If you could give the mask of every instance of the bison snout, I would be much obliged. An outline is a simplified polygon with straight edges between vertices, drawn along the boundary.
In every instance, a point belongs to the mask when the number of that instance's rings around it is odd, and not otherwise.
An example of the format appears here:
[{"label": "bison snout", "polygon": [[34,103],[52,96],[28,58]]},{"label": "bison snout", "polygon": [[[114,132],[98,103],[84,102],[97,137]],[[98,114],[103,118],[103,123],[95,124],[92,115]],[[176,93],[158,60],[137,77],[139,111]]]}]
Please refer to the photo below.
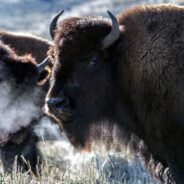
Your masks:
[{"label": "bison snout", "polygon": [[67,106],[68,104],[69,106],[69,99],[66,97],[62,97],[64,98],[50,98],[46,100],[46,102],[49,108],[54,108],[56,110],[60,110]]},{"label": "bison snout", "polygon": [[66,97],[62,97],[64,98],[50,98],[46,99],[46,106],[45,106],[47,110],[48,114],[52,115],[54,117],[63,121],[69,121],[73,115],[73,113],[71,109],[69,104],[70,102],[68,98]]}]

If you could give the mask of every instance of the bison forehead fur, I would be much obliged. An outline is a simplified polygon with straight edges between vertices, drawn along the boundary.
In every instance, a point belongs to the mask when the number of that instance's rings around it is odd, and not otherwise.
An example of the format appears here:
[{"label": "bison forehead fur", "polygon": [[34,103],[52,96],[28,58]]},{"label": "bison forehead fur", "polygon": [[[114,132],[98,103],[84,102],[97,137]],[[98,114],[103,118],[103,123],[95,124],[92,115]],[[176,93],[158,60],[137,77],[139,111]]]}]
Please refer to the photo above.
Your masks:
[{"label": "bison forehead fur", "polygon": [[[81,55],[85,55],[91,51],[93,51],[100,48],[100,42],[103,37],[110,31],[110,25],[106,24],[109,22],[106,20],[100,19],[93,17],[89,18],[73,18],[67,19],[62,22],[61,23],[59,27],[55,32],[56,37],[55,41],[55,45],[58,47],[54,47],[54,51],[55,55],[59,54],[61,50],[62,54],[62,58],[68,57],[68,51],[70,51],[71,57],[80,58],[81,58]],[[89,46],[85,44],[90,43]],[[80,53],[77,52],[80,51]]]},{"label": "bison forehead fur", "polygon": [[144,140],[154,157],[169,167],[177,183],[183,183],[184,159],[184,147],[182,146],[184,137],[184,54],[184,8],[172,5],[156,5],[154,6],[145,6],[137,7],[121,13],[117,17],[120,26],[124,26],[124,29],[120,29],[121,33],[119,39],[106,49],[102,49],[101,45],[104,38],[110,31],[111,26],[107,20],[102,18],[73,18],[67,19],[60,23],[55,32],[55,43],[53,49],[55,62],[51,80],[51,86],[47,96],[47,108],[50,114],[56,118],[66,132],[71,141],[75,145],[84,147],[89,143],[90,127],[94,124],[104,120],[115,122],[120,126],[134,133]]}]

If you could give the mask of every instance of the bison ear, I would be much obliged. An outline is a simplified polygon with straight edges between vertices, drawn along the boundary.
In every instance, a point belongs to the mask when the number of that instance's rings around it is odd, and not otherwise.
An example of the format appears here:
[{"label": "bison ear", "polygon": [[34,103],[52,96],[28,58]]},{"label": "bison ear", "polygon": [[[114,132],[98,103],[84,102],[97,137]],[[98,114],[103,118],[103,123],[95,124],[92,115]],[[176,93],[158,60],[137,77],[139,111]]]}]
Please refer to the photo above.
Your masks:
[{"label": "bison ear", "polygon": [[40,72],[38,77],[37,80],[37,85],[40,85],[38,86],[45,84],[48,80],[50,76],[51,72],[50,68],[48,67],[47,67],[42,71]]}]

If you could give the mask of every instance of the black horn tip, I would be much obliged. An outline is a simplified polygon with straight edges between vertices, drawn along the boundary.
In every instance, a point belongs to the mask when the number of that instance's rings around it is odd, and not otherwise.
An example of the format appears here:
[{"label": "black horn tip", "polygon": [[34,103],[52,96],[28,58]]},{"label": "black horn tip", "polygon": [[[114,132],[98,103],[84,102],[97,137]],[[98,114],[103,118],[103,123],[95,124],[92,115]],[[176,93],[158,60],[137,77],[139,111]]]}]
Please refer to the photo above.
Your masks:
[{"label": "black horn tip", "polygon": [[110,18],[116,21],[117,21],[115,16],[108,10],[107,12]]},{"label": "black horn tip", "polygon": [[113,15],[108,9],[107,12],[109,16],[113,16]]},{"label": "black horn tip", "polygon": [[63,14],[64,10],[61,10],[61,11],[57,13],[51,22],[50,27],[50,35],[52,39],[54,39],[54,35],[53,31],[55,30],[57,26],[57,22],[60,16]]},{"label": "black horn tip", "polygon": [[65,10],[62,10],[58,12],[56,16],[57,17],[58,17],[65,12],[63,11]]}]

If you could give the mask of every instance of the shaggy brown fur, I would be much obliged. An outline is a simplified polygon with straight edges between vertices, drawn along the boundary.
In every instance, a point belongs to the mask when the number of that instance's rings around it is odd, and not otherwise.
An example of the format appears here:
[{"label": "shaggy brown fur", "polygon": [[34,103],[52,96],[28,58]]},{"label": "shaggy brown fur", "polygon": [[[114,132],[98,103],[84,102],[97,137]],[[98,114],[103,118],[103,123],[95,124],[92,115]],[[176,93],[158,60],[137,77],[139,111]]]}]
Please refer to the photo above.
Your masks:
[{"label": "shaggy brown fur", "polygon": [[31,54],[36,60],[38,64],[39,63],[42,62],[47,56],[47,51],[48,51],[50,46],[52,46],[52,44],[51,42],[47,40],[37,36],[19,33],[10,32],[6,31],[0,31],[0,39],[3,43],[8,45],[19,55]]},{"label": "shaggy brown fur", "polygon": [[[74,145],[83,148],[90,144],[89,140],[90,130],[92,125],[104,120],[115,122],[121,127],[136,134],[139,138],[143,139],[145,143],[155,159],[161,162],[165,167],[169,166],[176,183],[184,183],[184,148],[183,144],[184,136],[184,50],[184,8],[172,5],[156,5],[154,6],[142,6],[131,9],[118,15],[118,23],[124,27],[119,38],[112,46],[105,50],[101,50],[102,39],[108,34],[111,28],[109,21],[101,18],[73,18],[67,19],[61,22],[55,33],[55,41],[53,49],[55,62],[51,80],[51,86],[47,98],[47,102],[48,113],[56,118]],[[58,103],[53,105],[53,97],[61,99]]]}]

